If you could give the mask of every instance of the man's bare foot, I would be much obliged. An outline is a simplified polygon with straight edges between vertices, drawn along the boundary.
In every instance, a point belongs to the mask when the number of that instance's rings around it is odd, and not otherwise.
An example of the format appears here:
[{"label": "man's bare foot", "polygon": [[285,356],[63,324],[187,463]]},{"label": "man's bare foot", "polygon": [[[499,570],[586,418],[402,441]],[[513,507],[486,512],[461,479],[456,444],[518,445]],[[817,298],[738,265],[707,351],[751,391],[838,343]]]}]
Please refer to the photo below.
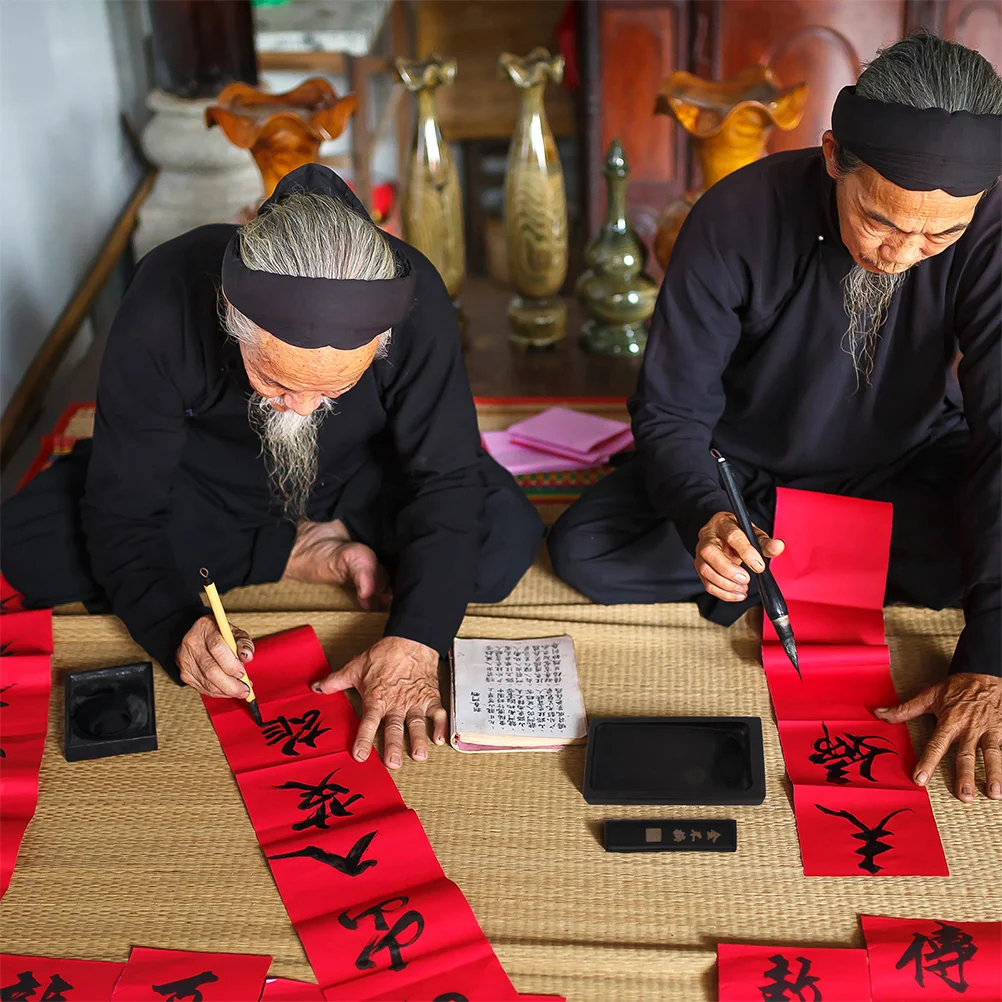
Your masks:
[{"label": "man's bare foot", "polygon": [[339,519],[328,523],[300,522],[295,542],[281,580],[343,585],[355,588],[362,609],[376,611],[388,608],[392,596],[387,573],[371,548],[362,543],[352,541],[343,523]]}]

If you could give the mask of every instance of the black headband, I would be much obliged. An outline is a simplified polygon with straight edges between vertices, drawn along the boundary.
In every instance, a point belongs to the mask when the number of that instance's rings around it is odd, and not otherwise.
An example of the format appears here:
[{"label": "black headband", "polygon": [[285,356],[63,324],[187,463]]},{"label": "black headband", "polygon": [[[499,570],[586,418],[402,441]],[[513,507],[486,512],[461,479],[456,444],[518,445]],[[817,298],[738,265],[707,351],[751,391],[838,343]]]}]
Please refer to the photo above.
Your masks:
[{"label": "black headband", "polygon": [[977,115],[962,111],[952,113],[937,108],[921,109],[858,97],[855,86],[846,86],[839,93],[832,112],[832,131],[839,144],[894,184],[912,191],[942,190],[956,197],[976,194],[992,186],[1002,172],[1002,115]]},{"label": "black headband", "polygon": [[338,280],[280,275],[246,268],[239,254],[239,236],[235,234],[227,246],[222,264],[222,284],[224,295],[233,307],[269,334],[295,347],[311,349],[325,347],[347,350],[359,348],[406,319],[413,302],[416,278],[405,256],[397,254],[398,277],[385,280]]}]

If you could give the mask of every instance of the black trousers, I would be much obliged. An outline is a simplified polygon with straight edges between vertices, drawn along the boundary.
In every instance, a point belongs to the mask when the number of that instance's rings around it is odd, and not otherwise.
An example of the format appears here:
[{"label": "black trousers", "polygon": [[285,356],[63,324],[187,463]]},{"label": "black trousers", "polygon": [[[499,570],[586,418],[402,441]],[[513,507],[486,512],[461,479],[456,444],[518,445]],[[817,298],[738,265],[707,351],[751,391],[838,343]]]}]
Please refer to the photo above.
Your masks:
[{"label": "black trousers", "polygon": [[[706,618],[728,626],[759,601],[753,587],[744,603],[727,603],[706,594],[694,568],[694,563],[673,524],[655,513],[649,500],[641,462],[632,457],[589,490],[557,520],[548,537],[548,548],[556,575],[594,601],[603,604],[695,601]],[[962,474],[964,453],[969,437],[965,424],[937,436],[892,465],[865,474],[834,479],[810,478],[783,481],[732,462],[754,523],[772,533],[777,485],[890,502],[895,507],[885,604],[900,602],[937,609],[961,605],[963,582],[959,549],[955,536],[956,515],[952,499]]]},{"label": "black trousers", "polygon": [[[9,582],[25,595],[27,607],[42,607],[82,600],[92,612],[111,611],[102,590],[92,576],[79,512],[90,454],[90,440],[83,441],[5,502],[0,510],[0,569]],[[209,566],[219,589],[278,581],[284,571],[296,536],[294,524],[262,515],[259,525],[240,522],[187,485],[183,477],[175,483],[171,518],[167,531],[178,566],[198,582],[198,567]],[[489,603],[504,600],[532,564],[543,536],[541,518],[509,474],[485,454],[480,461],[480,473],[488,492],[480,518],[480,551],[472,601]],[[399,552],[394,521],[401,502],[400,487],[377,463],[370,463],[348,483],[330,519],[341,518],[354,539],[369,545],[391,570]]]}]

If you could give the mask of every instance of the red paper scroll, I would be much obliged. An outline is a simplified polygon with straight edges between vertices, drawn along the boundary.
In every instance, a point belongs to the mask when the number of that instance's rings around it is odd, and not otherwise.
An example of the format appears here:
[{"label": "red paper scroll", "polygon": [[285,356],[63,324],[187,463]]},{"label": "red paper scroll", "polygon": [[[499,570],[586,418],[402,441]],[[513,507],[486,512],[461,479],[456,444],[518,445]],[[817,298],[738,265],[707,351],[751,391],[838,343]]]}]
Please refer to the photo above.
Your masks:
[{"label": "red paper scroll", "polygon": [[35,811],[38,794],[38,775],[47,731],[51,677],[52,630],[50,610],[6,613],[0,617],[0,646],[4,647],[0,661],[0,898],[5,893],[9,885],[24,832]]},{"label": "red paper scroll", "polygon": [[967,1002],[998,1002],[1002,997],[1002,922],[960,922],[863,916],[862,923],[869,956],[871,991],[874,1002],[910,1002],[915,999],[930,1002],[963,999]]},{"label": "red paper scroll", "polygon": [[404,999],[415,1002],[451,997],[495,1002],[518,998],[459,888],[445,877],[416,815],[406,807],[377,755],[360,764],[349,753],[359,722],[345,695],[315,695],[308,685],[328,673],[327,661],[312,629],[305,627],[258,641],[250,672],[266,725],[258,729],[242,701],[209,699],[205,702],[279,890],[327,1000]]},{"label": "red paper scroll", "polygon": [[794,670],[766,618],[763,639],[763,661],[776,714],[787,770],[794,785],[794,805],[806,876],[902,875],[947,876],[948,869],[927,792],[911,781],[915,758],[906,725],[887,725],[873,715],[874,709],[897,704],[884,637],[882,612],[891,534],[890,504],[778,488],[775,534],[786,541],[787,549],[771,566],[787,601],[798,648],[801,679]]},{"label": "red paper scroll", "polygon": [[0,954],[0,999],[64,999],[68,1002],[101,1002],[111,999],[114,987],[125,966],[124,964],[97,961],[71,960],[32,956]]},{"label": "red paper scroll", "polygon": [[282,978],[269,978],[266,982],[260,998],[260,1002],[324,1002],[322,992],[317,984]]},{"label": "red paper scroll", "polygon": [[718,944],[719,1002],[762,1002],[766,1000],[802,999],[829,1002],[866,1002],[870,997],[870,990],[866,951],[861,949],[842,949],[789,946],[773,946]]},{"label": "red paper scroll", "polygon": [[203,1000],[207,1002],[242,1002],[246,1000],[256,1000],[260,997],[272,958],[267,956],[194,952],[134,947],[111,996],[112,1002],[181,1002],[185,1000]]}]

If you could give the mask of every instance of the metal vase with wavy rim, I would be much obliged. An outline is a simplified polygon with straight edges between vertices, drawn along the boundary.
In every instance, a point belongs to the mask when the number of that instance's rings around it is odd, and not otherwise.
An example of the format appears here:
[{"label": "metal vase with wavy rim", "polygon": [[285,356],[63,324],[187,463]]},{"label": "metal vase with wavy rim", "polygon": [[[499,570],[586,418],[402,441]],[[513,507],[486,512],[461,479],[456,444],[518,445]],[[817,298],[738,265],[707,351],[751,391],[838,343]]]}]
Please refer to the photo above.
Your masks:
[{"label": "metal vase with wavy rim", "polygon": [[445,60],[436,53],[421,61],[402,58],[395,59],[395,67],[404,85],[417,99],[417,116],[403,203],[404,238],[425,255],[437,268],[456,309],[461,332],[465,339],[467,322],[458,300],[465,280],[466,270],[462,197],[458,173],[450,147],[443,139],[435,109],[435,91],[440,86],[451,86],[455,80],[457,64],[455,59]]},{"label": "metal vase with wavy rim", "polygon": [[576,282],[575,293],[589,318],[582,327],[580,345],[590,353],[614,357],[639,357],[646,347],[649,320],[653,312],[658,292],[658,284],[643,271],[649,253],[626,219],[626,201],[629,167],[619,139],[614,139],[608,150],[604,170],[607,183],[607,212],[605,221],[585,252],[587,269]]},{"label": "metal vase with wavy rim", "polygon": [[567,306],[558,294],[566,276],[568,260],[567,208],[562,167],[556,144],[543,107],[543,93],[547,79],[560,83],[565,63],[562,56],[553,57],[545,48],[537,48],[524,58],[507,53],[500,56],[499,67],[521,91],[520,111],[508,155],[505,186],[505,218],[510,282],[517,291],[508,308],[510,339],[516,348],[549,348],[566,335]]},{"label": "metal vase with wavy rim", "polygon": [[761,157],[773,125],[785,131],[796,128],[801,119],[807,94],[807,83],[801,82],[784,88],[768,67],[758,65],[747,69],[724,81],[705,80],[683,71],[676,71],[668,77],[657,99],[655,113],[672,115],[691,136],[701,168],[701,184],[667,206],[661,216],[653,244],[655,257],[666,268],[681,225],[698,198],[716,181]]}]

